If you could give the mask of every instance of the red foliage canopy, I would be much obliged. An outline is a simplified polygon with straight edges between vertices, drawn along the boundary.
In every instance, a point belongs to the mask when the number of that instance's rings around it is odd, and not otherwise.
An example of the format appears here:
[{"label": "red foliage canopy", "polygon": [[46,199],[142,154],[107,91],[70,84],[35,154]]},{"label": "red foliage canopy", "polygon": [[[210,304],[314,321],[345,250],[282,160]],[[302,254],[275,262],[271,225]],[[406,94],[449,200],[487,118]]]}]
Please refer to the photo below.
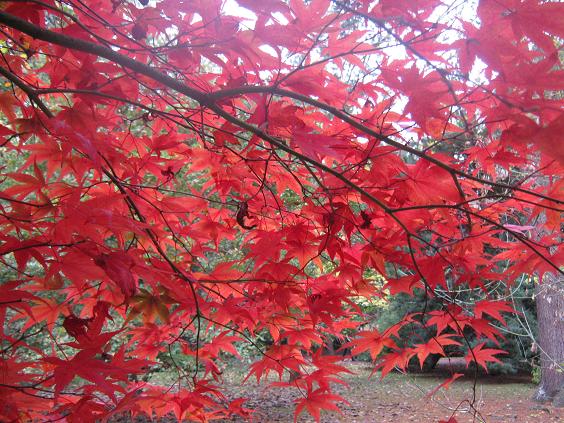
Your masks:
[{"label": "red foliage canopy", "polygon": [[[559,50],[564,34],[564,4],[538,1],[482,0],[475,11],[463,1],[450,6],[437,0],[360,2],[344,0],[238,0],[238,4],[216,0],[97,0],[31,0],[0,3],[1,114],[0,256],[4,267],[1,288],[0,420],[62,419],[87,422],[128,411],[204,421],[234,414],[249,415],[242,400],[227,401],[221,391],[221,361],[245,342],[256,347],[262,358],[251,366],[249,376],[280,375],[277,385],[295,387],[300,393],[295,412],[306,410],[318,419],[321,408],[332,410],[343,399],[332,390],[345,368],[321,351],[325,340],[356,332],[350,343],[354,355],[368,351],[383,374],[443,351],[448,344],[467,348],[466,360],[483,366],[501,351],[484,345],[500,334],[490,323],[512,308],[487,290],[494,281],[510,284],[523,273],[557,271],[563,257],[557,250],[562,204],[562,164],[564,160],[562,93],[564,78]],[[423,290],[430,299],[440,291],[444,306],[410,314],[386,331],[365,324],[357,299]],[[169,356],[185,355],[188,367],[172,363],[180,377],[173,387],[140,381]],[[431,341],[405,343],[400,337],[422,329],[434,331]],[[475,307],[456,300],[458,289],[470,289],[479,300]],[[268,333],[271,345],[258,346],[254,337]],[[387,278],[384,288],[374,277],[375,273]],[[471,349],[468,336],[478,340]]]}]

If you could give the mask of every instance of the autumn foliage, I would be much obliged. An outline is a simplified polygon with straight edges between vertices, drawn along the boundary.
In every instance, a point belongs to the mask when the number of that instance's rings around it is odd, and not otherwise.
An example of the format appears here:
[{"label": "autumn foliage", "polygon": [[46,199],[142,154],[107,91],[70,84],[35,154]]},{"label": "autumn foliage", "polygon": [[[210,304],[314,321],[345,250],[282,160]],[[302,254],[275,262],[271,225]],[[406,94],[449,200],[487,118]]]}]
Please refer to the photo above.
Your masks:
[{"label": "autumn foliage", "polygon": [[[228,399],[221,390],[223,362],[248,343],[260,357],[249,368],[249,380],[265,380],[297,389],[296,415],[307,411],[318,419],[322,409],[335,410],[345,399],[332,390],[346,368],[322,348],[329,339],[341,338],[353,355],[368,353],[382,375],[457,347],[469,365],[486,366],[504,356],[497,345],[505,313],[515,312],[496,285],[510,286],[523,274],[554,272],[562,265],[560,242],[564,116],[562,112],[564,5],[554,1],[482,0],[475,11],[465,2],[414,1],[242,0],[227,3],[217,0],[97,0],[34,0],[0,2],[1,114],[0,256],[3,269],[0,290],[0,421],[57,420],[89,422],[126,412],[205,421],[250,413],[242,399]],[[365,321],[358,300],[419,291],[442,300],[440,307],[423,307],[385,330]],[[178,377],[174,384],[161,386],[149,376],[165,362]],[[178,353],[191,358],[184,367],[170,360]],[[417,336],[422,328],[434,334],[428,341]],[[471,301],[458,301],[459,292],[471,292]],[[261,333],[271,341],[259,345],[255,338]]]}]

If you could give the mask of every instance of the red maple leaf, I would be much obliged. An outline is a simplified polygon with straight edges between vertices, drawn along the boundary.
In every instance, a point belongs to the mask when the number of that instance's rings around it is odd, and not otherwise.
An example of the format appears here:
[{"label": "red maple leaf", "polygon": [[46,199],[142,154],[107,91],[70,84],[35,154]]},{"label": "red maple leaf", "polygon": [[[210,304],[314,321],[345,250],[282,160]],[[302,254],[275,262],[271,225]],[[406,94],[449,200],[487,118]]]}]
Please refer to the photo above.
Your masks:
[{"label": "red maple leaf", "polygon": [[305,398],[296,400],[297,406],[294,415],[294,422],[297,422],[298,417],[305,408],[314,418],[318,423],[320,420],[320,412],[322,409],[336,411],[342,414],[339,408],[335,403],[340,402],[349,403],[345,399],[338,395],[329,393],[323,390],[319,389],[312,392],[309,392]]},{"label": "red maple leaf", "polygon": [[94,258],[94,262],[105,271],[108,276],[117,286],[121,291],[126,299],[126,300],[135,294],[137,287],[136,281],[131,271],[135,263],[133,259],[125,252],[117,251],[109,254],[104,253]]},{"label": "red maple leaf", "polygon": [[465,358],[468,366],[473,360],[476,364],[482,366],[487,372],[487,362],[495,362],[500,363],[499,359],[495,357],[495,355],[504,354],[508,354],[507,351],[502,350],[498,349],[484,348],[485,343],[481,343],[471,349],[467,354]]},{"label": "red maple leaf", "polygon": [[476,317],[480,318],[486,314],[501,322],[504,326],[506,323],[500,312],[513,313],[515,310],[505,301],[499,301],[483,300],[478,302],[474,306],[474,313]]}]

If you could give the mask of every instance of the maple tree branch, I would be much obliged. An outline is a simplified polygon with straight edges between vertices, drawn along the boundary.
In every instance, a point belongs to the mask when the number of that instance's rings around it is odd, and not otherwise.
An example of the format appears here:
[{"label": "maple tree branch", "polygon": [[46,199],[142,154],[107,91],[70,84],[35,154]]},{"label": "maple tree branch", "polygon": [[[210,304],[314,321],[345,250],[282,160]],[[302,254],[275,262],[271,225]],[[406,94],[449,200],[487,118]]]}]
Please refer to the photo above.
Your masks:
[{"label": "maple tree branch", "polygon": [[[406,226],[395,214],[394,210],[365,190],[334,169],[329,167],[324,164],[305,155],[295,151],[288,147],[280,140],[266,133],[260,129],[237,118],[226,112],[218,106],[210,105],[209,108],[228,121],[248,130],[266,141],[304,161],[312,164],[317,168],[331,174],[348,186],[352,189],[358,192],[379,206],[385,212],[393,218],[408,235],[427,243],[423,238],[410,232]],[[516,232],[511,230],[496,222],[470,210],[469,208],[457,206],[457,208],[463,212],[484,220],[500,229],[508,232],[515,236]],[[559,267],[538,250],[527,240],[518,236],[516,237],[552,267],[562,273]]]},{"label": "maple tree branch", "polygon": [[[195,371],[193,378],[197,377],[199,358],[199,350],[201,326],[201,318],[204,317],[199,304],[199,298],[196,291],[194,278],[189,275],[187,275],[169,258],[167,254],[160,245],[157,236],[148,226],[145,231],[158,253],[163,258],[178,277],[188,283],[191,292],[194,300],[195,312],[197,327],[196,329],[197,343]],[[103,169],[104,174],[115,184],[118,189],[124,196],[127,203],[141,223],[147,223],[146,219],[140,210],[112,170]],[[104,159],[109,166],[106,159]]]},{"label": "maple tree branch", "polygon": [[[18,338],[12,341],[8,346],[1,350],[0,349],[0,354],[4,354],[24,340],[28,338],[32,337],[44,331],[47,326],[48,325],[41,325],[37,331],[23,334]],[[5,304],[7,304],[15,302],[22,302],[22,300],[18,300],[16,301],[0,302],[0,305]]]},{"label": "maple tree branch", "polygon": [[28,86],[29,89],[38,96],[52,94],[74,94],[90,96],[95,96],[112,100],[131,105],[147,111],[152,114],[158,115],[170,120],[179,125],[188,129],[194,129],[174,119],[185,119],[180,115],[176,115],[176,114],[145,105],[136,101],[126,98],[95,90],[80,89],[62,88],[42,88],[32,89]]},{"label": "maple tree branch", "polygon": [[70,247],[86,242],[82,240],[80,240],[73,243],[53,243],[48,241],[40,243],[28,245],[19,246],[5,251],[0,252],[0,256],[31,248],[48,247],[52,248],[55,247]]},{"label": "maple tree branch", "polygon": [[34,103],[44,112],[46,116],[50,118],[54,117],[53,113],[50,111],[40,99],[35,91],[29,86],[25,83],[17,76],[11,72],[0,66],[0,74],[10,81],[24,92],[28,97],[32,103]]},{"label": "maple tree branch", "polygon": [[[157,237],[150,228],[146,228],[145,231],[149,237],[149,238],[159,254],[167,263],[176,274],[183,280],[188,283],[194,297],[196,311],[196,315],[202,315],[199,307],[198,298],[194,285],[195,280],[191,277],[187,275],[182,271],[176,265],[168,256],[160,245]],[[138,207],[122,185],[118,178],[111,171],[104,169],[103,172],[116,186],[120,192],[124,195],[127,203],[141,223],[147,223],[146,219]]]},{"label": "maple tree branch", "polygon": [[[488,185],[520,191],[527,194],[555,202],[559,204],[564,204],[564,200],[560,200],[532,191],[506,184],[490,181],[472,175],[457,169],[425,153],[396,141],[374,130],[367,127],[340,110],[323,102],[295,92],[270,86],[245,86],[232,89],[225,89],[211,93],[207,93],[191,88],[181,81],[170,76],[150,66],[119,53],[107,47],[91,42],[57,33],[40,27],[18,17],[4,12],[0,12],[0,22],[38,39],[99,56],[149,77],[178,92],[217,112],[216,101],[222,98],[236,96],[248,93],[269,93],[289,97],[317,107],[330,113],[365,133],[399,149],[414,155],[438,166],[452,175],[456,175]],[[296,152],[292,149],[284,146],[283,150],[297,157],[308,157]]]},{"label": "maple tree branch", "polygon": [[436,209],[437,208],[456,209],[470,214],[478,219],[483,221],[502,231],[506,232],[514,236],[518,240],[524,244],[534,252],[538,256],[553,268],[560,274],[564,274],[564,271],[560,269],[560,267],[537,249],[535,245],[548,249],[549,247],[543,245],[539,245],[534,241],[524,237],[522,234],[503,225],[489,218],[471,210],[471,209],[462,208],[460,203],[455,205],[442,205],[418,206],[394,209],[393,212],[430,208]]},{"label": "maple tree branch", "polygon": [[537,207],[543,208],[554,211],[560,212],[564,212],[564,209],[550,206],[510,195],[498,194],[491,194],[467,199],[463,202],[452,204],[438,204],[422,205],[404,206],[391,209],[394,213],[403,211],[427,209],[446,208],[456,208],[465,204],[469,204],[477,201],[491,199],[512,199],[521,202],[533,205]]},{"label": "maple tree branch", "polygon": [[14,198],[9,197],[0,194],[0,200],[2,200],[13,203],[20,204],[32,207],[40,208],[52,206],[52,204],[46,203],[34,203],[26,201],[14,199]]},{"label": "maple tree branch", "polygon": [[387,213],[393,215],[391,209],[384,203],[362,188],[357,185],[339,172],[332,168],[304,154],[298,152],[287,146],[283,141],[268,134],[262,130],[226,112],[219,106],[209,104],[208,108],[226,120],[236,125],[253,133],[277,148],[303,161],[311,164],[317,168],[326,172],[332,175],[351,188],[370,199]]},{"label": "maple tree branch", "polygon": [[337,108],[305,95],[288,90],[270,86],[243,86],[238,88],[226,89],[214,92],[209,95],[210,99],[217,100],[252,93],[268,93],[279,96],[292,98],[313,106],[330,113],[364,133],[373,137],[389,145],[414,155],[436,165],[449,173],[491,186],[519,191],[524,193],[551,201],[560,204],[564,204],[564,200],[561,200],[515,186],[488,180],[472,175],[457,169],[419,150],[396,141],[361,123],[348,114]]},{"label": "maple tree branch", "polygon": [[42,28],[16,16],[2,11],[0,11],[0,22],[8,26],[18,30],[34,38],[55,44],[75,50],[81,51],[99,56],[137,72],[147,76],[195,100],[204,105],[210,103],[204,92],[189,87],[180,81],[161,72],[150,66],[136,60],[132,59],[109,48],[95,43],[72,37]]},{"label": "maple tree branch", "polygon": [[[34,89],[26,84],[21,87],[26,93],[39,95],[46,94],[61,93],[80,94],[98,96],[129,104],[148,111],[148,112],[163,116],[165,118],[170,119],[175,123],[180,125],[188,129],[194,129],[191,127],[183,124],[172,118],[180,118],[185,119],[184,117],[160,110],[153,107],[146,106],[140,103],[121,97],[110,94],[97,91],[84,89],[50,88]],[[420,209],[445,208],[455,208],[461,205],[468,204],[479,199],[494,198],[510,198],[544,208],[560,212],[564,211],[564,209],[558,208],[509,195],[497,194],[499,195],[487,195],[476,198],[466,199],[462,202],[448,206],[442,205],[427,205],[411,206],[391,209],[392,212]],[[517,188],[516,186],[497,183],[490,183],[491,185],[513,189]],[[535,196],[538,194],[523,190],[515,189],[518,191],[523,191]],[[459,191],[461,190],[458,179],[456,179]],[[5,198],[9,201],[19,202],[16,200],[12,200]],[[38,207],[43,206],[47,206],[48,204],[43,205],[35,205]],[[185,194],[193,196],[194,194],[187,193]],[[224,91],[220,91],[216,93],[224,93]],[[220,128],[213,128],[219,131]],[[206,201],[215,201],[209,199]],[[540,195],[538,196],[546,198]],[[553,199],[553,201],[559,202]]]}]

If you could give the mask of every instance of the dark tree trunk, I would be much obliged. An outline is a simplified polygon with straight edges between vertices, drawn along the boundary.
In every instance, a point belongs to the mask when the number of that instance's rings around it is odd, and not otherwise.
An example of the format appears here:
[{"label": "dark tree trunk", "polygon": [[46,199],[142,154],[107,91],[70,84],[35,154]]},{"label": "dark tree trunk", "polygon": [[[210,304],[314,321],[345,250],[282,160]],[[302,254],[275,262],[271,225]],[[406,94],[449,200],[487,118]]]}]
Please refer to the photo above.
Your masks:
[{"label": "dark tree trunk", "polygon": [[540,352],[541,380],[539,387],[534,397],[538,402],[551,401],[564,387],[564,279],[562,275],[555,275],[547,272],[542,283],[537,286],[536,299],[538,330],[538,344]]}]

